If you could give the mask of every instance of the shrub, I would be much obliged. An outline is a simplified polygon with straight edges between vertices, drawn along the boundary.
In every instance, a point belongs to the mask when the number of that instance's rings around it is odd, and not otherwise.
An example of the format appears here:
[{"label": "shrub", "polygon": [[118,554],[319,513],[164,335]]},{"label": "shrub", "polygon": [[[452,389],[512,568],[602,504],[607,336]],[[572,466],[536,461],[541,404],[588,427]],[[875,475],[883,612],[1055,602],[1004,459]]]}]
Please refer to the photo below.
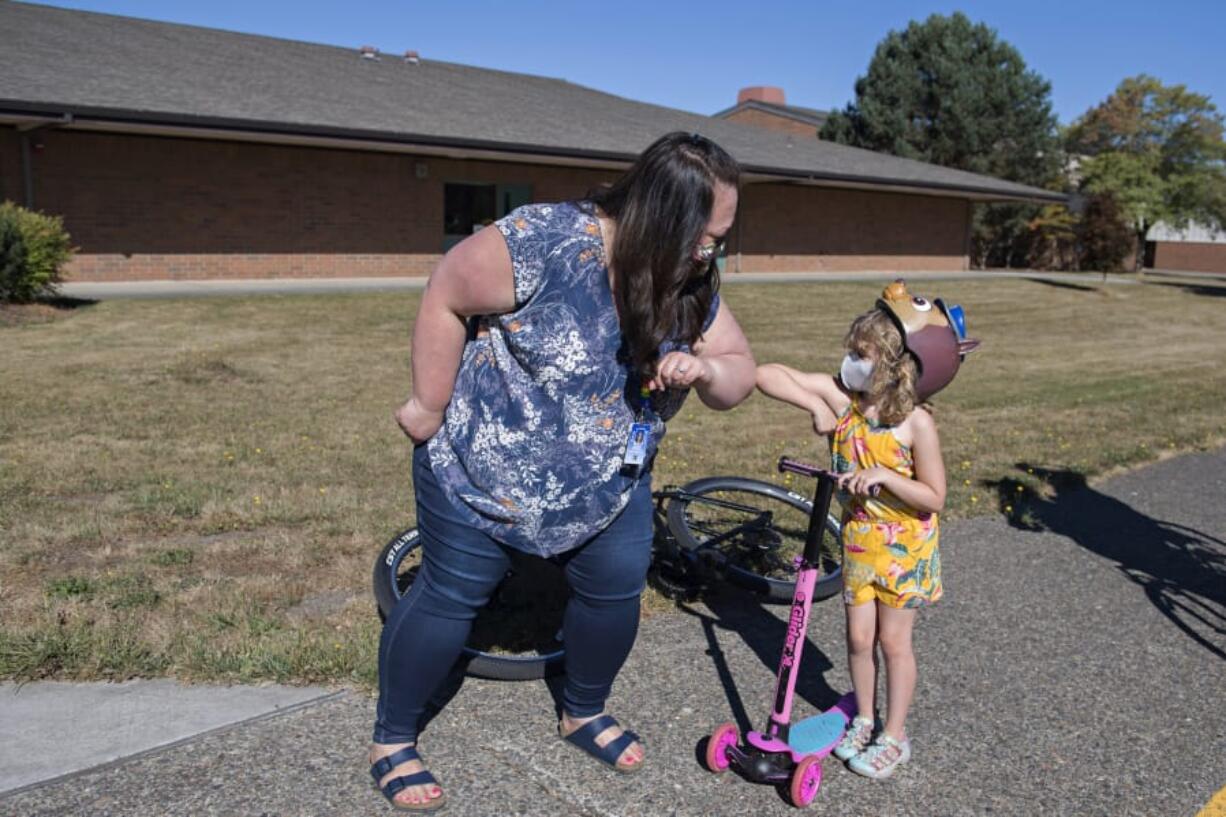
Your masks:
[{"label": "shrub", "polygon": [[15,219],[7,209],[7,204],[0,206],[0,301],[9,300],[9,282],[19,280],[22,276],[27,264],[27,252],[23,238]]},{"label": "shrub", "polygon": [[0,301],[29,302],[40,296],[55,294],[63,268],[72,257],[73,250],[69,235],[64,228],[61,218],[27,210],[8,201],[0,204]]}]

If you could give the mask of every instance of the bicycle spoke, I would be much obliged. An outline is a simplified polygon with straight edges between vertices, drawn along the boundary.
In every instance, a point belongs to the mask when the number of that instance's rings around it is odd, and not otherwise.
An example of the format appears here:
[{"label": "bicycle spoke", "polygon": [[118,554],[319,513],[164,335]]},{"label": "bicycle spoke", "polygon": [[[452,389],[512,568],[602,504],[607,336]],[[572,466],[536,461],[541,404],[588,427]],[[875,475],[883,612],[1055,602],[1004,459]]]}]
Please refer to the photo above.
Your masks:
[{"label": "bicycle spoke", "polygon": [[[811,502],[798,494],[775,484],[739,477],[710,477],[690,483],[674,493],[668,508],[668,527],[683,547],[697,553],[705,553],[723,576],[774,601],[790,600],[797,571],[797,559],[803,554],[810,524]],[[827,521],[820,547],[819,575],[814,591],[818,598],[825,598],[837,593],[840,585],[842,549],[837,522]]]}]

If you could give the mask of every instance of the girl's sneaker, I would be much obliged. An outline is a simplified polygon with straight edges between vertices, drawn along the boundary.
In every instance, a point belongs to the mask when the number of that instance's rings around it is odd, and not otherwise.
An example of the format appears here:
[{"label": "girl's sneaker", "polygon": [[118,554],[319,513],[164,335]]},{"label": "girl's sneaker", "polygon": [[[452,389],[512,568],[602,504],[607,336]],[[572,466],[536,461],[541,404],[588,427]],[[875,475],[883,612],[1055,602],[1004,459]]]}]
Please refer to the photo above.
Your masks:
[{"label": "girl's sneaker", "polygon": [[841,760],[847,761],[864,751],[870,742],[873,728],[873,720],[862,716],[856,716],[849,725],[842,740],[838,743],[833,751],[834,755]]},{"label": "girl's sneaker", "polygon": [[848,764],[848,768],[861,775],[874,779],[883,779],[891,776],[897,767],[909,761],[911,754],[911,747],[908,739],[898,741],[888,735],[882,734],[866,749],[851,759]]}]

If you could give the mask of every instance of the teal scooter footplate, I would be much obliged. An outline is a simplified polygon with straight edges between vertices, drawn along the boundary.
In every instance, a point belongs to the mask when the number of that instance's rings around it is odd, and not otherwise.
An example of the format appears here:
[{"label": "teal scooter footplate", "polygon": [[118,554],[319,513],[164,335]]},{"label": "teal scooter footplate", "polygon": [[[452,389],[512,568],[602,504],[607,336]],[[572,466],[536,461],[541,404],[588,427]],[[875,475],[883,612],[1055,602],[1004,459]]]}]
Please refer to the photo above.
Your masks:
[{"label": "teal scooter footplate", "polygon": [[854,695],[848,693],[834,707],[817,715],[799,721],[791,726],[788,735],[788,743],[793,751],[803,754],[828,754],[842,738],[852,715],[855,711]]}]

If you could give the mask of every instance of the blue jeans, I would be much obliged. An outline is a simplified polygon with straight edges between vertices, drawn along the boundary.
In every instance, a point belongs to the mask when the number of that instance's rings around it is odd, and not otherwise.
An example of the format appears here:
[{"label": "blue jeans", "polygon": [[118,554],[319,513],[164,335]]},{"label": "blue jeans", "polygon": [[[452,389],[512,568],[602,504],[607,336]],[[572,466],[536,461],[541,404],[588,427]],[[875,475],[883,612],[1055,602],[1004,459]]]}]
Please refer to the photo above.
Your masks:
[{"label": "blue jeans", "polygon": [[[423,550],[422,565],[409,592],[397,604],[383,627],[379,655],[379,699],[373,741],[385,744],[415,742],[426,703],[446,679],[466,641],[478,610],[485,606],[509,566],[508,548],[460,518],[434,478],[424,444],[414,449],[413,466],[418,528]],[[646,476],[634,490],[626,508],[611,524],[577,548],[559,557],[571,592],[563,620],[566,677],[563,692],[563,710],[574,718],[601,714],[614,680],[631,649],[637,633],[640,598],[651,557],[652,509],[650,478]]]}]

